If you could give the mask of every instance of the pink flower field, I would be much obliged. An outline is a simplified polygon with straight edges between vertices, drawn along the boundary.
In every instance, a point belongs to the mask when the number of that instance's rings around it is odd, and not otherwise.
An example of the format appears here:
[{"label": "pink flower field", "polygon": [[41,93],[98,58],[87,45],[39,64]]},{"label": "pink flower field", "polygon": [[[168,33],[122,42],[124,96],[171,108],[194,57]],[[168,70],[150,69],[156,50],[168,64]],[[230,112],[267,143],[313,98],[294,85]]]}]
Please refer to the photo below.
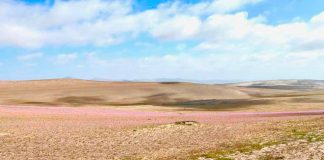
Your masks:
[{"label": "pink flower field", "polygon": [[143,111],[124,109],[116,109],[100,107],[70,107],[48,106],[44,107],[30,106],[9,106],[1,105],[0,110],[0,159],[40,159],[198,159],[205,156],[217,157],[219,152],[225,150],[238,150],[245,146],[253,146],[257,143],[284,143],[289,140],[290,135],[296,130],[306,132],[322,131],[324,124],[324,110],[319,110],[292,112],[197,112],[192,111],[182,112]]},{"label": "pink flower field", "polygon": [[319,115],[324,115],[324,110],[297,111],[295,112],[189,112],[172,112],[150,111],[141,111],[125,109],[100,108],[88,107],[77,108],[69,107],[57,107],[21,106],[0,106],[0,115],[12,116],[33,117],[51,117],[53,118],[58,117],[63,117],[69,119],[77,118],[78,119],[99,119],[108,126],[112,127],[129,126],[138,126],[150,124],[157,124],[172,123],[178,121],[195,121],[203,123],[230,123],[235,122],[267,120],[273,118],[292,119],[296,116]]}]

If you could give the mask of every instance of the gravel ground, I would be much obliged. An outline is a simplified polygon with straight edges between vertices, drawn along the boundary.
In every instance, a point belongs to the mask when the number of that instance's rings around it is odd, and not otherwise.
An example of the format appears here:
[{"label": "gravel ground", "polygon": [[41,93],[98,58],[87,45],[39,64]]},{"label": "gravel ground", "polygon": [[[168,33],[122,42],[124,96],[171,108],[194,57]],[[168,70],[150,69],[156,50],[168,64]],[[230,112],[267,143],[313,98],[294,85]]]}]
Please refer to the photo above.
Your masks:
[{"label": "gravel ground", "polygon": [[266,147],[262,148],[261,150],[253,151],[252,153],[248,154],[240,153],[236,153],[232,155],[227,156],[225,157],[237,160],[274,160],[278,159],[291,160],[324,160],[324,141],[313,142],[309,142],[306,140],[299,140],[297,141],[291,142],[287,144],[283,144]]},{"label": "gravel ground", "polygon": [[212,160],[216,159],[237,160],[324,160],[324,130],[318,130],[315,132],[310,132],[294,131],[291,136],[286,143],[277,144],[268,146],[266,145],[260,149],[254,149],[250,151],[237,151],[233,153],[221,155],[216,158],[199,157],[198,160]]},{"label": "gravel ground", "polygon": [[323,111],[280,113],[242,113],[238,112],[234,113],[222,112],[188,112],[184,113],[166,112],[147,112],[116,110],[101,108],[37,107],[24,107],[0,106],[0,159],[104,159],[197,159],[196,155],[200,155],[210,151],[214,151],[220,149],[231,149],[231,147],[241,143],[248,143],[258,139],[265,140],[275,140],[280,137],[285,130],[293,126],[301,128],[308,127],[314,130],[323,129]]}]

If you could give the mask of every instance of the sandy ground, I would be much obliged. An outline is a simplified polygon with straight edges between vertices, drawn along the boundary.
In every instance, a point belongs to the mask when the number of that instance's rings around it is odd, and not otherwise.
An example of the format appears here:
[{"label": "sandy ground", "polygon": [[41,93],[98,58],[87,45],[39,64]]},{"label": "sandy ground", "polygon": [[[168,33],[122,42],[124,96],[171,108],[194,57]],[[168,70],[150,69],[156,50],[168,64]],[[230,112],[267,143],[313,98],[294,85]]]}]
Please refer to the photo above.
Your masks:
[{"label": "sandy ground", "polygon": [[[194,112],[150,112],[127,110],[118,110],[109,108],[71,107],[54,107],[46,106],[42,107],[32,106],[6,106],[2,105],[0,108],[0,159],[196,159],[202,154],[219,150],[226,150],[231,149],[239,144],[248,144],[263,141],[276,141],[284,139],[286,132],[292,129],[306,129],[316,131],[324,129],[324,110],[318,110],[295,112]],[[179,121],[192,121],[194,122],[182,123]]]}]

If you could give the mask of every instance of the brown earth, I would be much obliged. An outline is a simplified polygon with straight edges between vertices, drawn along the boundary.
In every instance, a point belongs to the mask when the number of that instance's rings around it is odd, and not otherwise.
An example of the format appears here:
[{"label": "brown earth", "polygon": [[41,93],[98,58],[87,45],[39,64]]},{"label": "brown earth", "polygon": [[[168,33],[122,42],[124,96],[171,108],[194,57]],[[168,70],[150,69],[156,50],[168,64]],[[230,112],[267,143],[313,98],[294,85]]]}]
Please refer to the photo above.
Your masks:
[{"label": "brown earth", "polygon": [[189,83],[171,82],[164,82],[160,83],[150,82],[113,82],[91,81],[72,79],[54,79],[52,80],[18,81],[0,81],[0,104],[9,105],[66,106],[101,106],[117,108],[127,108],[145,110],[203,110],[226,111],[282,111],[320,109],[324,109],[324,90],[292,90],[243,87],[239,87],[231,85],[213,85]]},{"label": "brown earth", "polygon": [[290,112],[271,112],[267,113],[239,112],[149,112],[90,107],[43,107],[21,106],[0,106],[0,159],[195,159],[206,157],[217,159],[225,153],[243,149],[247,146],[252,146],[251,149],[256,150],[255,145],[259,146],[270,143],[287,143],[296,139],[290,136],[296,133],[315,133],[324,129],[324,111]]},{"label": "brown earth", "polygon": [[296,159],[324,157],[321,149],[324,141],[323,129],[324,123],[324,91],[319,88],[309,88],[289,86],[289,87],[257,86],[213,85],[172,82],[155,83],[151,82],[107,82],[70,79],[55,79],[51,80],[23,81],[0,81],[0,159],[224,159]]}]

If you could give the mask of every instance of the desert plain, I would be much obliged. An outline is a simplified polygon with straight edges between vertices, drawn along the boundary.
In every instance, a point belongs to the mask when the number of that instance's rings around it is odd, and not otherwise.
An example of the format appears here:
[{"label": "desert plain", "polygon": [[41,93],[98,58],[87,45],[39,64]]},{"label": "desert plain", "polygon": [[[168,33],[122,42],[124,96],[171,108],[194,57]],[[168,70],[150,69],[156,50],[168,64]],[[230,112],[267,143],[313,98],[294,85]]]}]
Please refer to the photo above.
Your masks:
[{"label": "desert plain", "polygon": [[261,160],[280,159],[324,159],[324,82],[311,80],[292,80],[264,81],[228,84],[201,84],[185,82],[114,82],[71,79],[54,79],[50,80],[18,81],[0,81],[0,159],[197,159],[201,160],[220,159],[226,160],[233,159],[257,159]]}]

